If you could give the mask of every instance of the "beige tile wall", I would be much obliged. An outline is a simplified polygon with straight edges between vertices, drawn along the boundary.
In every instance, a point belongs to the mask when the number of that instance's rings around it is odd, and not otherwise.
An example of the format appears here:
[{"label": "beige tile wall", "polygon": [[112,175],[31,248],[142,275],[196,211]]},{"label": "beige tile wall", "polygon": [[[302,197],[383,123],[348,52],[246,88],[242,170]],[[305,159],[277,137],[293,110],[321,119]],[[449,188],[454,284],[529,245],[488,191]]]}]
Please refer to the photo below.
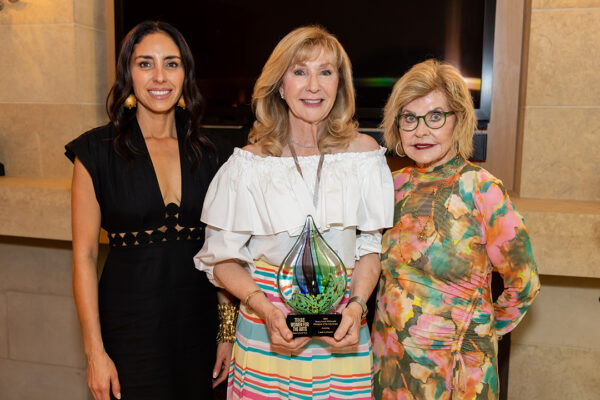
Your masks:
[{"label": "beige tile wall", "polygon": [[88,398],[85,383],[85,361],[82,349],[82,341],[71,291],[71,264],[72,256],[70,242],[0,237],[0,399],[63,399],[84,400]]},{"label": "beige tile wall", "polygon": [[[530,107],[526,109],[523,144],[523,169],[521,173],[521,197],[543,198],[567,200],[600,201],[600,176],[598,169],[600,158],[596,149],[600,149],[600,97],[596,107],[563,106],[547,107]],[[598,71],[600,71],[600,52],[598,58]],[[600,25],[600,9],[598,19]]]},{"label": "beige tile wall", "polygon": [[8,356],[8,330],[7,309],[6,294],[1,292],[0,292],[0,359],[7,358]]},{"label": "beige tile wall", "polygon": [[[71,289],[71,253],[69,212],[69,180],[73,167],[64,155],[64,145],[81,133],[105,122],[104,102],[108,87],[105,0],[37,0],[12,3],[5,1],[5,8],[0,13],[0,110],[0,162],[4,163],[7,177],[0,178],[0,222],[3,234],[12,236],[0,236],[0,400],[56,399],[83,400],[90,398],[85,381],[85,357]],[[30,236],[63,240],[25,239]]]},{"label": "beige tile wall", "polygon": [[83,369],[86,365],[76,312],[72,296],[65,296],[47,295],[8,291],[6,292],[8,308],[8,321],[9,351],[11,360],[27,361],[36,363],[57,365]]},{"label": "beige tile wall", "polygon": [[70,205],[70,179],[59,179],[52,181],[42,181],[47,187],[40,187],[39,179],[27,179],[32,184],[27,186],[18,178],[5,177],[0,179],[0,224],[3,235],[67,240],[71,240]]},{"label": "beige tile wall", "polygon": [[600,175],[597,171],[600,159],[595,149],[600,148],[600,81],[597,77],[600,70],[600,32],[598,28],[600,19],[600,1],[561,1],[534,1],[531,15],[530,44],[528,60],[528,72],[520,195],[524,197],[600,201]]},{"label": "beige tile wall", "polygon": [[527,211],[521,213],[524,217],[531,236],[533,251],[540,273],[547,275],[582,276],[600,278],[600,252],[598,248],[600,244],[600,214],[580,214],[574,213],[570,214],[544,211],[538,212]]},{"label": "beige tile wall", "polygon": [[0,384],[2,400],[86,400],[90,399],[85,381],[85,371],[81,369],[42,364],[0,359]]},{"label": "beige tile wall", "polygon": [[513,400],[597,400],[600,393],[600,375],[597,370],[600,363],[600,343],[597,336],[600,331],[599,305],[598,300],[600,293],[600,279],[590,279],[543,276],[542,281],[542,289],[532,308],[512,335],[509,375],[509,384],[508,399]]},{"label": "beige tile wall", "polygon": [[520,180],[520,195],[524,198],[544,199],[540,203],[556,203],[562,206],[552,208],[544,207],[523,213],[532,233],[532,244],[540,272],[559,275],[584,275],[588,278],[546,275],[541,277],[542,289],[528,314],[512,336],[508,398],[512,400],[598,400],[600,395],[600,345],[598,340],[600,328],[600,176],[598,169],[600,158],[596,149],[600,148],[600,81],[597,77],[600,66],[599,28],[600,14],[600,0],[533,0],[532,4]]},{"label": "beige tile wall", "polygon": [[5,0],[5,7],[0,14],[0,24],[5,25],[32,24],[49,24],[70,23],[74,21],[73,16],[74,0],[36,0],[35,2],[31,1],[22,1],[12,4]]},{"label": "beige tile wall", "polygon": [[[513,343],[511,352],[508,396],[508,400],[598,400],[598,389],[600,385],[598,370],[600,363],[600,352],[591,352],[586,350],[563,347],[527,346]],[[513,365],[520,365],[517,372]]]},{"label": "beige tile wall", "polygon": [[64,155],[64,145],[79,134],[96,126],[99,120],[103,119],[105,114],[103,105],[91,103],[85,104],[71,104],[57,103],[53,104],[9,103],[0,104],[0,159],[5,165],[8,176],[19,176],[49,178],[63,177],[70,178],[72,171],[72,164]]},{"label": "beige tile wall", "polygon": [[104,103],[107,91],[106,30],[104,8],[105,0],[42,0],[34,2],[5,3],[5,9],[0,12],[0,65],[0,119],[0,162],[4,163],[7,176],[26,177],[69,178],[71,173],[71,166],[62,155],[64,144],[85,130],[105,122]]}]

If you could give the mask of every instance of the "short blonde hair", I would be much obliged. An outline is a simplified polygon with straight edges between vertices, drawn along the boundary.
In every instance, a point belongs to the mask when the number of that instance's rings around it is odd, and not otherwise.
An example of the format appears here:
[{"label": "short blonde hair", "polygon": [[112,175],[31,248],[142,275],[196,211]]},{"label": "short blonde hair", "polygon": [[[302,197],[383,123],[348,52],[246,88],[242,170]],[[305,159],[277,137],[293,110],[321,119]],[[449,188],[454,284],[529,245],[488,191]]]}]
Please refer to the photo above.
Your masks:
[{"label": "short blonde hair", "polygon": [[470,157],[473,151],[473,136],[477,123],[472,98],[465,82],[457,69],[451,65],[440,62],[434,59],[430,59],[414,66],[396,82],[384,109],[384,118],[381,126],[384,131],[384,140],[389,150],[396,151],[398,155],[404,155],[397,119],[403,107],[414,100],[424,96],[433,91],[438,90],[445,95],[449,107],[456,117],[456,123],[453,133],[453,144],[460,155],[466,159]]},{"label": "short blonde hair", "polygon": [[249,134],[249,142],[254,143],[260,141],[264,152],[271,155],[280,156],[283,148],[289,137],[289,127],[288,106],[280,96],[279,89],[282,84],[284,75],[291,65],[318,57],[321,51],[333,56],[339,74],[336,99],[327,119],[327,131],[320,137],[318,145],[321,152],[327,152],[331,147],[347,146],[356,133],[357,125],[353,118],[355,111],[355,95],[352,79],[352,70],[351,63],[347,54],[337,39],[325,29],[319,26],[304,26],[296,29],[287,34],[276,46],[263,68],[254,88],[252,99],[252,106],[256,116],[256,120]]}]

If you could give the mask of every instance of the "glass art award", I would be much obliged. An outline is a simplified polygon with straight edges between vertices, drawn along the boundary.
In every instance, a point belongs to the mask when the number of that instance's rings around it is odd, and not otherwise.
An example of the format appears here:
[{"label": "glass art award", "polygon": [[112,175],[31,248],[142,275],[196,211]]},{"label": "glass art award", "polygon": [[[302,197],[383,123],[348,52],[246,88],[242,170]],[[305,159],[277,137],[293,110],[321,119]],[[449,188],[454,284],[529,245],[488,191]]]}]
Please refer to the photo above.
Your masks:
[{"label": "glass art award", "polygon": [[312,216],[308,215],[302,232],[292,248],[280,265],[277,276],[278,291],[286,304],[295,310],[287,316],[287,324],[295,337],[308,336],[333,336],[341,320],[341,314],[332,312],[342,299],[346,291],[347,279],[346,269],[342,261],[332,248],[328,245],[315,225]]}]

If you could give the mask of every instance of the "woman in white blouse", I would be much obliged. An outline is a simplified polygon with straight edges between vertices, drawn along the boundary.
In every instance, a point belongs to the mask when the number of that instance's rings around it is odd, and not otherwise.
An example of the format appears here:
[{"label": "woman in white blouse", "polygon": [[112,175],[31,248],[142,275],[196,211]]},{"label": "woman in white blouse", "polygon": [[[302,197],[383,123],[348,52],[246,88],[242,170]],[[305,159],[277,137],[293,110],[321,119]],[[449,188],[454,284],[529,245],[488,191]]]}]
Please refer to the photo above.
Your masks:
[{"label": "woman in white blouse", "polygon": [[[381,229],[393,225],[393,182],[384,157],[385,150],[371,137],[358,133],[353,117],[355,109],[350,60],[337,39],[319,26],[297,28],[281,40],[267,61],[255,86],[252,101],[257,119],[250,134],[251,145],[236,150],[211,183],[204,204],[202,219],[207,225],[205,245],[195,258],[196,266],[205,272],[215,285],[223,287],[242,300],[238,319],[237,334],[229,376],[228,398],[361,398],[370,399],[372,359],[368,328],[365,321],[366,301],[377,283],[380,272]],[[282,302],[277,289],[276,276],[278,267],[298,237],[309,213],[324,238],[342,260],[348,271],[349,289],[337,309],[343,319],[333,337],[293,338],[284,317],[292,310]]]}]

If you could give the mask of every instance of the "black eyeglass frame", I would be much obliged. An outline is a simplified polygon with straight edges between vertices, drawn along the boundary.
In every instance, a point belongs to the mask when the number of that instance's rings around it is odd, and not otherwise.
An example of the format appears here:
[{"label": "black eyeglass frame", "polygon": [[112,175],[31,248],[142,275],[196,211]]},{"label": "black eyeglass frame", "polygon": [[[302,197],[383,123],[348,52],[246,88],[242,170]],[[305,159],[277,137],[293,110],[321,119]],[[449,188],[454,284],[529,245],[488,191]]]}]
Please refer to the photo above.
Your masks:
[{"label": "black eyeglass frame", "polygon": [[[411,132],[417,129],[421,118],[427,127],[431,129],[438,129],[442,128],[445,124],[447,120],[447,115],[454,115],[456,112],[452,111],[432,110],[428,112],[424,115],[415,115],[411,113],[405,113],[399,114],[396,118],[396,122],[399,129],[405,132]],[[441,113],[444,117],[443,123],[438,127],[432,127],[427,123],[426,116],[433,113]],[[402,128],[400,122],[401,117],[407,115],[411,115],[417,118],[417,122],[414,128],[409,130]]]}]

